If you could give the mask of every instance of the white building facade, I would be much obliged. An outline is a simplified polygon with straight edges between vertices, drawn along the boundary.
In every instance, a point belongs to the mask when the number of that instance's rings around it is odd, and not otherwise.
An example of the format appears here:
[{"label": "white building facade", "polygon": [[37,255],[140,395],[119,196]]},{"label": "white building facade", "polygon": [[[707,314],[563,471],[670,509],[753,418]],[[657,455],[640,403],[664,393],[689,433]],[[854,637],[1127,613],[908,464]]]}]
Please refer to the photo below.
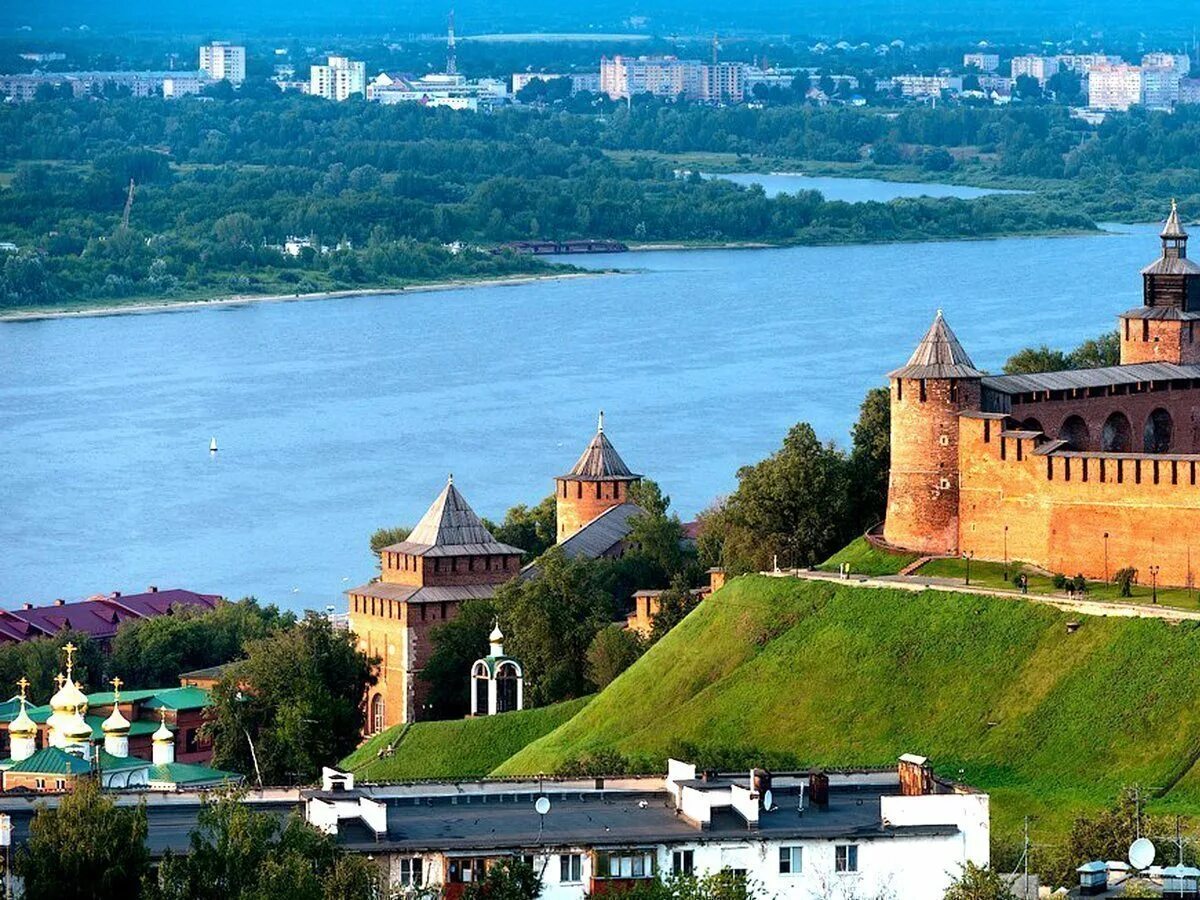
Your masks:
[{"label": "white building facade", "polygon": [[963,64],[964,68],[973,68],[986,73],[993,73],[999,70],[1000,58],[998,54],[977,52],[964,54],[963,59]]},{"label": "white building facade", "polygon": [[1026,76],[1036,79],[1040,85],[1044,87],[1048,79],[1057,74],[1059,69],[1059,63],[1056,57],[1047,57],[1030,54],[1022,56],[1014,57],[1011,62],[1011,77],[1015,82],[1019,77]]},{"label": "white building facade", "polygon": [[1099,110],[1124,111],[1142,102],[1142,67],[1121,64],[1113,66],[1098,66],[1089,71],[1088,88],[1088,108]]},{"label": "white building facade", "polygon": [[325,65],[311,65],[309,93],[329,100],[344,101],[356,94],[365,96],[366,88],[365,62],[338,56],[329,56]]},{"label": "white building facade", "polygon": [[231,45],[221,41],[199,47],[199,68],[215,81],[226,80],[236,85],[240,84],[245,80],[246,66],[245,46]]}]

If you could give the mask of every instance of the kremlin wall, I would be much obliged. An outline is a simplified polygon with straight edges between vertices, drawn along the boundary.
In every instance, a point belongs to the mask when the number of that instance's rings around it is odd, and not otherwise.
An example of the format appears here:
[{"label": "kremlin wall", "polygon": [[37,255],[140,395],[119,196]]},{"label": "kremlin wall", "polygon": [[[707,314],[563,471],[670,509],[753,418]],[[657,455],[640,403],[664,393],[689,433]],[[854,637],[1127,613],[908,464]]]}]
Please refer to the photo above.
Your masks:
[{"label": "kremlin wall", "polygon": [[891,373],[891,468],[884,540],[894,546],[930,555],[967,554],[996,561],[1022,560],[1063,574],[1108,580],[1117,569],[1133,566],[1146,584],[1155,570],[1160,584],[1188,585],[1196,582],[1194,555],[1200,555],[1200,490],[1197,486],[1200,442],[1200,346],[1195,343],[1195,324],[1200,318],[1200,266],[1186,258],[1187,237],[1174,206],[1161,235],[1163,256],[1143,270],[1143,305],[1120,315],[1121,365],[1027,375],[989,375],[976,368],[940,313],[906,365]]}]

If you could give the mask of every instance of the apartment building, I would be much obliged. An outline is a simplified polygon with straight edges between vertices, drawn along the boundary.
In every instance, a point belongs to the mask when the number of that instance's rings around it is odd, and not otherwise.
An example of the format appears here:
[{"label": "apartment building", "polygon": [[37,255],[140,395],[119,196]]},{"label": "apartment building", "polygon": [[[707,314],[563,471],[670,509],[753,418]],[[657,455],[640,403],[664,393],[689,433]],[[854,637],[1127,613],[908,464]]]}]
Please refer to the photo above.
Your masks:
[{"label": "apartment building", "polygon": [[365,62],[338,56],[328,56],[326,65],[311,65],[309,93],[329,100],[344,101],[356,94],[365,95],[366,87]]},{"label": "apartment building", "polygon": [[215,81],[226,80],[236,85],[240,84],[245,80],[246,66],[246,52],[244,46],[232,45],[225,42],[215,42],[199,47],[199,68]]},{"label": "apartment building", "polygon": [[1059,72],[1059,62],[1057,58],[1030,54],[1016,57],[1011,60],[1011,77],[1014,82],[1020,77],[1025,76],[1033,78],[1044,87],[1047,81]]},{"label": "apartment building", "polygon": [[1090,70],[1088,81],[1088,105],[1091,109],[1111,111],[1126,111],[1132,106],[1142,103],[1143,77],[1142,67],[1124,64],[1097,66]]},{"label": "apartment building", "polygon": [[986,73],[993,73],[999,70],[1000,60],[999,54],[981,53],[968,53],[963,55],[963,64],[964,68],[973,68]]},{"label": "apartment building", "polygon": [[746,81],[744,64],[732,62],[711,64],[693,60],[683,60],[670,56],[648,57],[631,57],[617,56],[610,59],[606,57],[601,60],[599,84],[600,91],[613,99],[627,99],[634,95],[645,93],[667,98],[683,97],[687,99],[714,102],[739,102],[744,98]]}]

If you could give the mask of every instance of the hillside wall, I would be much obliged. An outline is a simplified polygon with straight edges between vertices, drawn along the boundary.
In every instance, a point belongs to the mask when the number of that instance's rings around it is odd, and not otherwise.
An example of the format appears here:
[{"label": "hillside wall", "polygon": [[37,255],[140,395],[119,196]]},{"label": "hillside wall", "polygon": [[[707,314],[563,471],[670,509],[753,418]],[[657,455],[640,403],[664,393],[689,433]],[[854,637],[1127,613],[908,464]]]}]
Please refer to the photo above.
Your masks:
[{"label": "hillside wall", "polygon": [[1003,436],[1000,419],[965,416],[960,419],[959,452],[960,486],[959,549],[989,560],[1019,559],[1070,575],[1080,572],[1098,580],[1125,566],[1135,566],[1143,583],[1150,582],[1149,566],[1160,565],[1159,583],[1183,585],[1196,575],[1192,556],[1200,553],[1200,458],[1139,454],[1076,453],[1063,451],[1037,452],[1045,438]]}]

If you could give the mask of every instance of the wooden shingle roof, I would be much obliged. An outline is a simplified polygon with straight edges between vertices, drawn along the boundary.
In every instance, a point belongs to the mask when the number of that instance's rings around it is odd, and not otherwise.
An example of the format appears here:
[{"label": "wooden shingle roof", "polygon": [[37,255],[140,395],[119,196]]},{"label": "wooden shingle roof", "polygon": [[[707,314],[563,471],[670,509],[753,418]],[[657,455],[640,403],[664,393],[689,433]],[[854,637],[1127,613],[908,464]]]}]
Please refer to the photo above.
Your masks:
[{"label": "wooden shingle roof", "polygon": [[635,481],[642,477],[632,472],[624,462],[605,434],[603,428],[603,410],[599,415],[599,420],[597,432],[570,471],[558,478],[576,481]]},{"label": "wooden shingle roof", "polygon": [[522,555],[524,550],[497,541],[485,526],[455,486],[451,475],[446,485],[405,541],[386,547],[386,550],[415,556],[494,555]]},{"label": "wooden shingle roof", "polygon": [[890,378],[920,379],[925,378],[981,378],[984,373],[977,369],[944,319],[942,312],[938,310],[934,321],[914,351],[906,365],[889,373]]}]

